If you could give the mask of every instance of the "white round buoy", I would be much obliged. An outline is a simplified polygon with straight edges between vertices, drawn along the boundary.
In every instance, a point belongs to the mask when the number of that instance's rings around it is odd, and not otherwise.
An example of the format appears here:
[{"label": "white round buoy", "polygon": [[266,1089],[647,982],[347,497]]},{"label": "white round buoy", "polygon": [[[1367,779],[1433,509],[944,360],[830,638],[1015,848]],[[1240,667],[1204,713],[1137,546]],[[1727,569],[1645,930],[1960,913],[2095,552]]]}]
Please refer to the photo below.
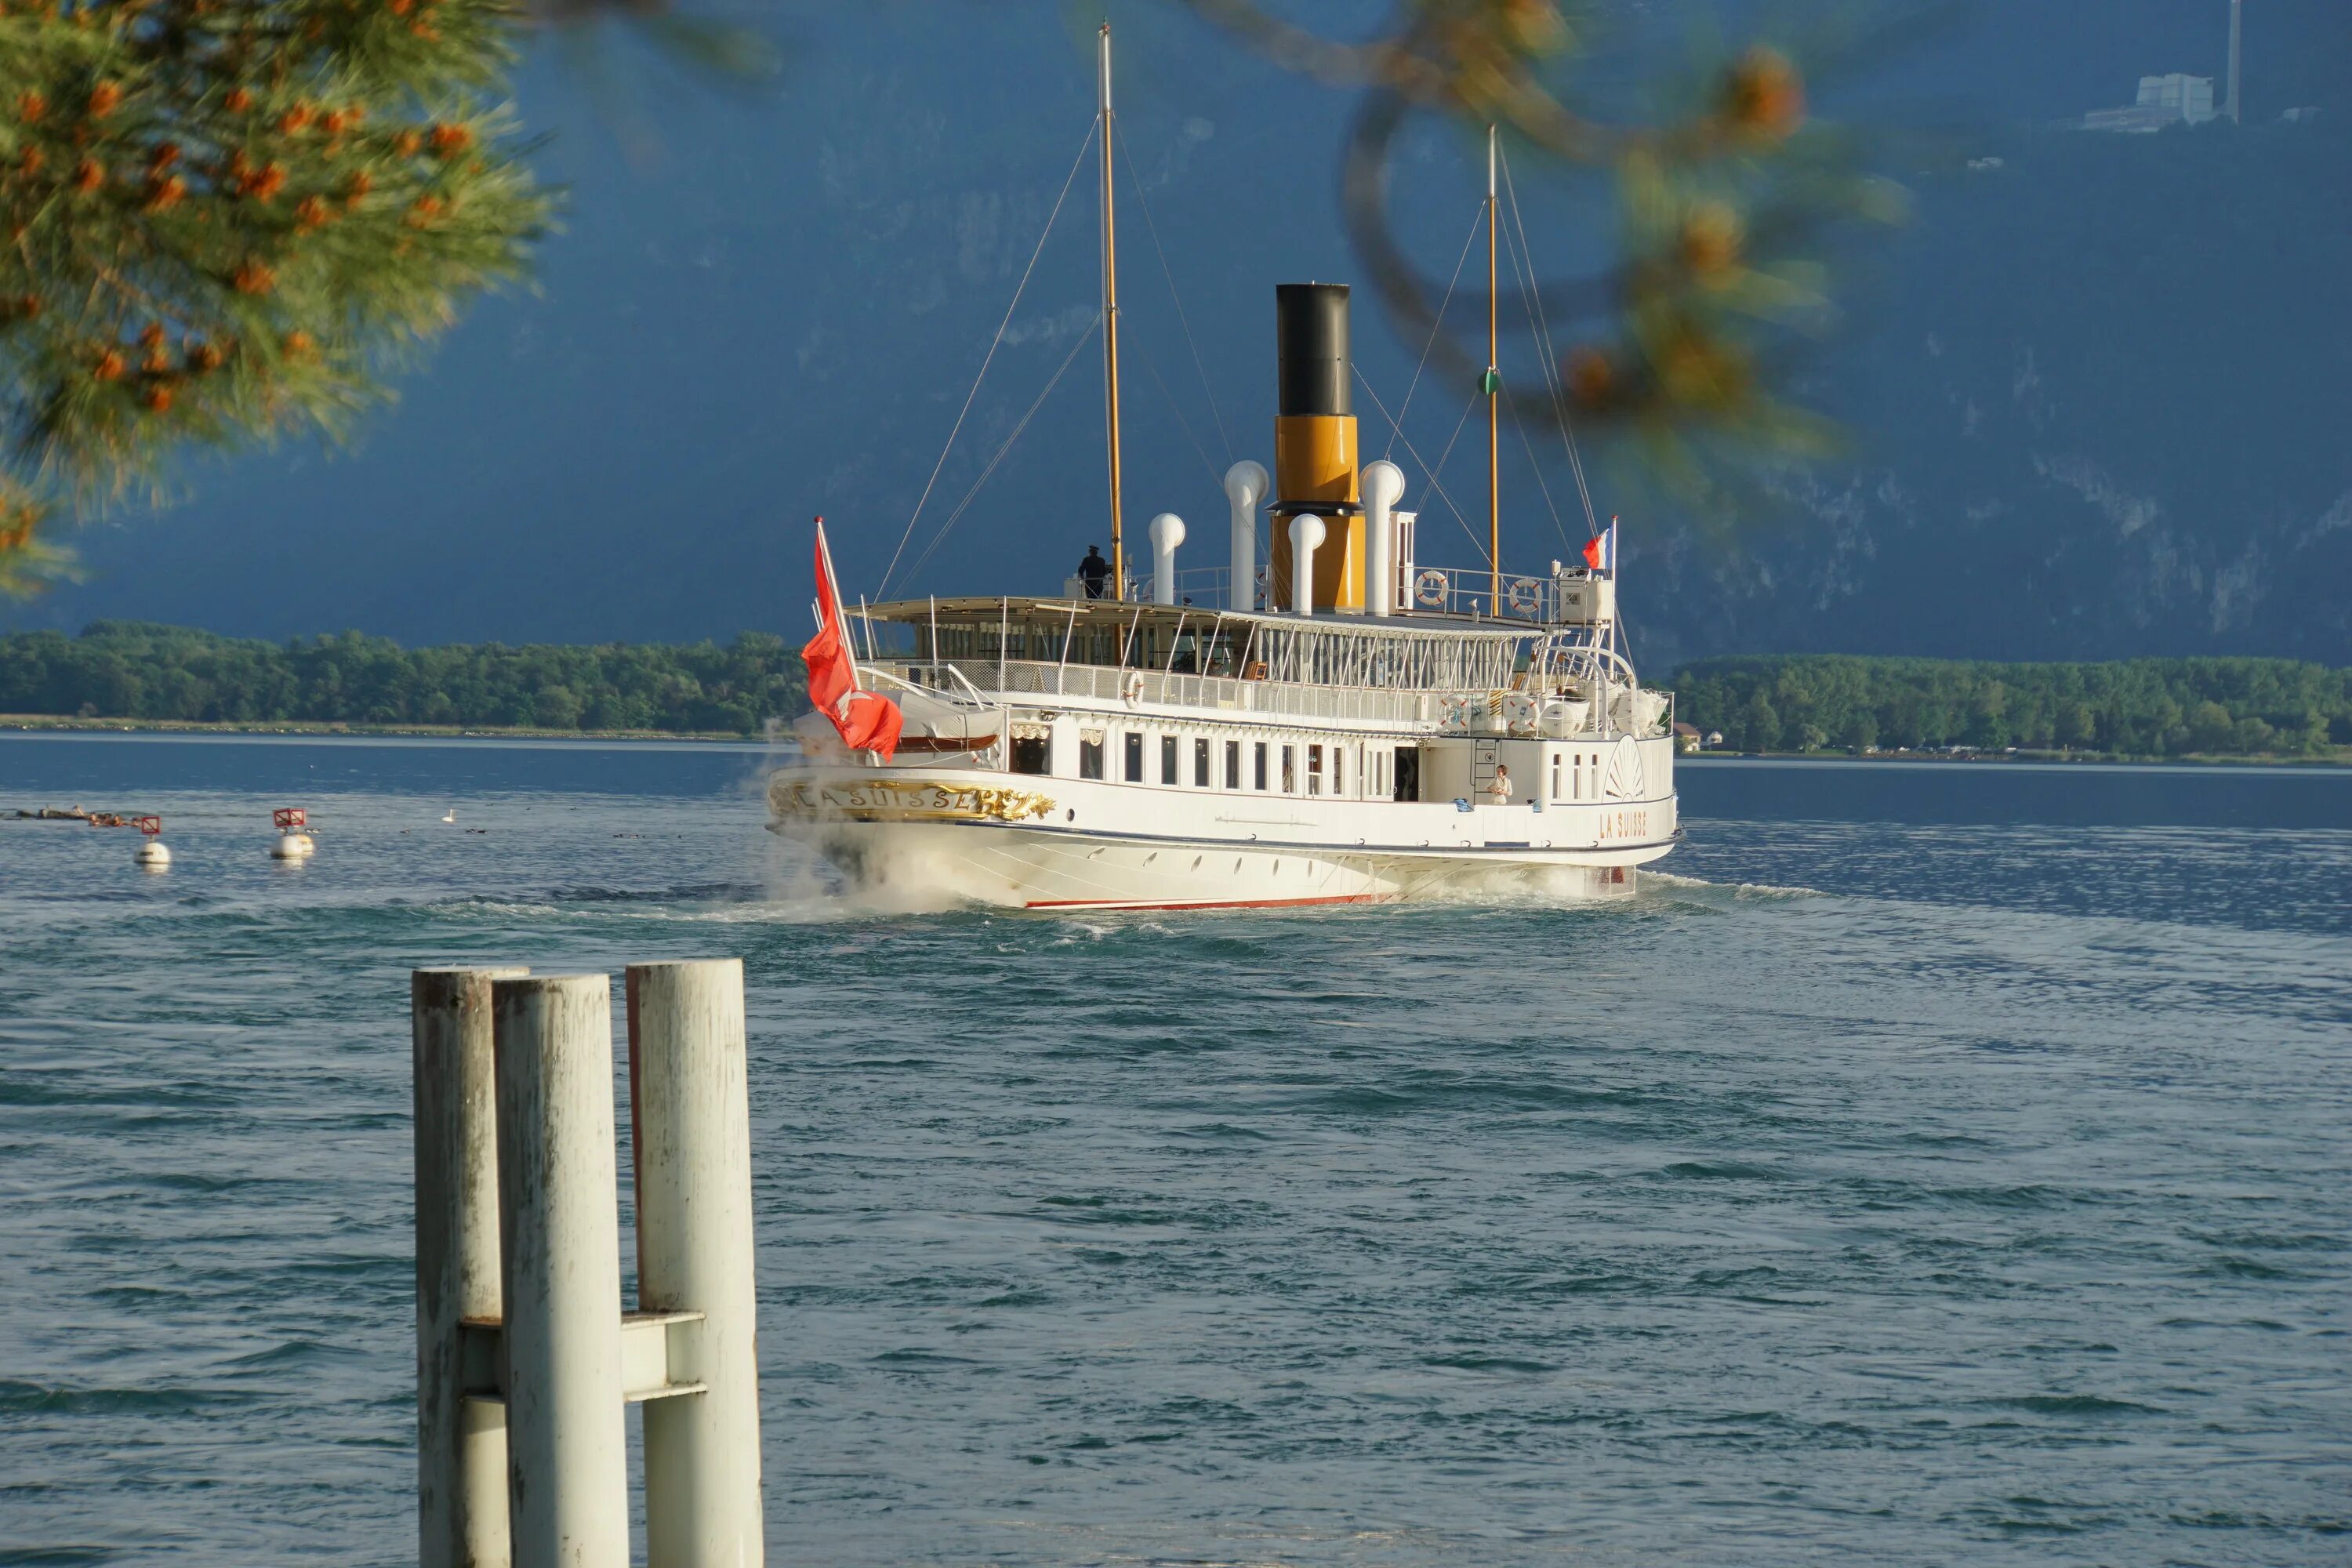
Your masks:
[{"label": "white round buoy", "polygon": [[141,844],[134,857],[135,864],[145,869],[161,870],[168,868],[172,857],[168,847],[154,838],[150,838]]},{"label": "white round buoy", "polygon": [[315,845],[308,833],[289,832],[282,835],[269,851],[273,858],[282,860],[302,860],[314,852]]}]

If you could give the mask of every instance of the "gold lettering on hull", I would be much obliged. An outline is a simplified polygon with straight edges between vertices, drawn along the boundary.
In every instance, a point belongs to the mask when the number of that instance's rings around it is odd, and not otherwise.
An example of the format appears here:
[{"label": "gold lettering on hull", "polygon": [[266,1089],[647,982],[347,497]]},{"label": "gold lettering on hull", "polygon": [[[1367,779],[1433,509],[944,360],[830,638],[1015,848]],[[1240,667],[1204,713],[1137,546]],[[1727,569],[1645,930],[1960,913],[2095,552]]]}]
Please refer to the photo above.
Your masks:
[{"label": "gold lettering on hull", "polygon": [[881,780],[856,784],[824,783],[798,779],[774,781],[768,800],[774,816],[837,817],[861,821],[1018,821],[1046,816],[1055,806],[1052,798],[1037,794],[1000,787]]},{"label": "gold lettering on hull", "polygon": [[1603,843],[1625,839],[1647,840],[1649,834],[1649,816],[1645,807],[1601,813],[1596,841]]}]

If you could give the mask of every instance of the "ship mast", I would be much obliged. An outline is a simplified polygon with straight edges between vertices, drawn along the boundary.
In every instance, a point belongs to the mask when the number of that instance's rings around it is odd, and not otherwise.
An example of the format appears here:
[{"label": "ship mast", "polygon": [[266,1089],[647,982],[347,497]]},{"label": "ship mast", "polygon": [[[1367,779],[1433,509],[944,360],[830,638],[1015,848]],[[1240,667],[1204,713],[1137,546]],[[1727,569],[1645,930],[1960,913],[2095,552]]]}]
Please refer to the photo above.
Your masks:
[{"label": "ship mast", "polygon": [[1098,113],[1101,134],[1101,230],[1105,360],[1112,597],[1124,598],[1127,579],[1124,565],[1121,507],[1121,459],[1118,339],[1118,318],[1114,209],[1111,86],[1111,35],[1108,22],[1100,26],[1098,47]]},{"label": "ship mast", "polygon": [[1496,237],[1496,128],[1490,123],[1487,152],[1486,231],[1488,260],[1487,362],[1483,385],[1486,395],[1489,452],[1489,555],[1492,576],[1491,613],[1499,619],[1502,603],[1499,560],[1499,477],[1498,397],[1500,387],[1498,358]]}]

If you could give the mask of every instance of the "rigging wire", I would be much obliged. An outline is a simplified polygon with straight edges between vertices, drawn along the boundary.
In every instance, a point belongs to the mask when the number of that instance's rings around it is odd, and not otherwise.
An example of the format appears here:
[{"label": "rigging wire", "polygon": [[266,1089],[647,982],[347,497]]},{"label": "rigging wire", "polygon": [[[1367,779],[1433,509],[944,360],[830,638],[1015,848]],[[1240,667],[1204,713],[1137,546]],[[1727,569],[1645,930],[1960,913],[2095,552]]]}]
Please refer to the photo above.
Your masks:
[{"label": "rigging wire", "polygon": [[1213,486],[1222,487],[1222,479],[1177,401],[1160,373],[1152,357],[1143,347],[1139,340],[1129,340],[1138,355],[1161,392],[1176,419],[1199,455],[1211,477]]},{"label": "rigging wire", "polygon": [[1564,546],[1571,549],[1558,510],[1549,492],[1540,464],[1537,459],[1516,403],[1508,405],[1515,430],[1518,435],[1551,519]]},{"label": "rigging wire", "polygon": [[944,522],[928,547],[908,570],[918,573],[929,559],[1024,432],[1074,362],[1077,354],[1102,325],[1103,316],[1098,310],[1087,330],[1077,338],[1053,375]]},{"label": "rigging wire", "polygon": [[[1431,331],[1403,400],[1391,421],[1391,435],[1388,447],[1383,448],[1383,458],[1387,457],[1402,436],[1401,422],[1404,414],[1408,412],[1423,369],[1439,334],[1444,318],[1467,258],[1475,240],[1484,209],[1482,202],[1479,215],[1475,216],[1439,310],[1433,321]],[[1379,401],[1375,392],[1375,403]]]},{"label": "rigging wire", "polygon": [[1159,236],[1140,176],[1136,172],[1125,139],[1117,143],[1127,167],[1130,182],[1160,263],[1179,322],[1185,337],[1229,463],[1234,449],[1215,398],[1194,334],[1189,324],[1166,252]]},{"label": "rigging wire", "polygon": [[[1523,306],[1530,300],[1542,347],[1541,359],[1546,386],[1553,398],[1556,415],[1591,535],[1597,537],[1600,531],[1583,464],[1569,412],[1569,400],[1559,374],[1556,346],[1549,329],[1540,293],[1522,279]],[[1520,250],[1528,257],[1528,272],[1532,272],[1531,257],[1507,152],[1503,151],[1499,159]]]},{"label": "rigging wire", "polygon": [[[1401,429],[1370,381],[1360,369],[1351,366],[1358,382],[1371,397],[1384,417],[1391,423],[1392,439],[1402,440],[1411,457],[1423,469],[1426,482],[1452,513],[1483,557],[1484,552],[1469,525],[1465,515],[1445,489],[1438,474],[1421,455],[1409,437],[1402,437]],[[1456,436],[1460,432],[1457,424]],[[1465,420],[1468,416],[1465,409]]]},{"label": "rigging wire", "polygon": [[1094,118],[1041,234],[962,405],[876,593],[885,593],[922,511],[1000,346],[1076,177],[1093,142],[1100,116]]}]

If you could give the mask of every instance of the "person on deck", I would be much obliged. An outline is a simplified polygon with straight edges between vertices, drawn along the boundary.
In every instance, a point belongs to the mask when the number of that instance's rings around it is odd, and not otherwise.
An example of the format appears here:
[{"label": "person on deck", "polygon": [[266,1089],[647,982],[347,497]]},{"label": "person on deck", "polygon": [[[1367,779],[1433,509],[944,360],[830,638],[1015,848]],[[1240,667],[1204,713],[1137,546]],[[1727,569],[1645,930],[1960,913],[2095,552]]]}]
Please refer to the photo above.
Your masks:
[{"label": "person on deck", "polygon": [[1086,595],[1089,600],[1103,598],[1111,570],[1109,563],[1100,555],[1098,546],[1090,544],[1076,573],[1085,584]]},{"label": "person on deck", "polygon": [[1508,805],[1514,789],[1507,766],[1498,763],[1486,793],[1489,804],[1499,805]]}]

